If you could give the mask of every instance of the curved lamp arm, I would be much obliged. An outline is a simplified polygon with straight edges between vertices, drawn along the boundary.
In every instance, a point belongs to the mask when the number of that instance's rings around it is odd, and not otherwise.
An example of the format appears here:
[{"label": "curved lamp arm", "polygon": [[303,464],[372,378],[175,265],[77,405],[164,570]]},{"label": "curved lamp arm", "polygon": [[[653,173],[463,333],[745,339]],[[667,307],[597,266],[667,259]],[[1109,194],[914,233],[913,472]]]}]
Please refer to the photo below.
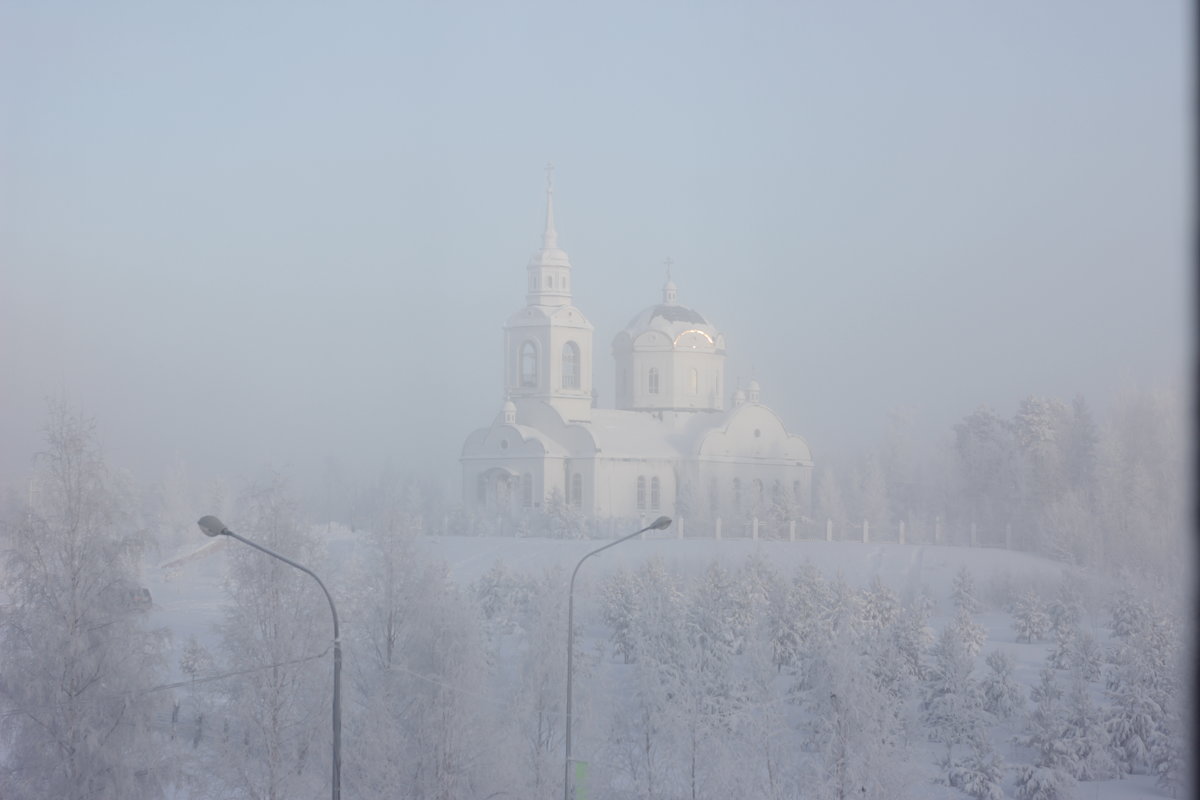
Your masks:
[{"label": "curved lamp arm", "polygon": [[334,668],[333,709],[332,734],[333,738],[332,773],[332,800],[340,800],[341,734],[341,682],[340,678],[342,659],[338,617],[334,601],[326,586],[313,571],[298,563],[233,532],[215,516],[207,515],[198,519],[198,525],[205,534],[210,537],[227,536],[238,540],[311,576],[317,583],[325,595],[332,613],[333,625]]},{"label": "curved lamp arm", "polygon": [[588,558],[650,530],[661,530],[669,527],[672,521],[670,517],[661,516],[648,526],[604,545],[584,555],[575,566],[570,580],[568,614],[567,657],[567,684],[564,779],[564,800],[570,800],[571,783],[570,778],[572,726],[573,649],[573,594],[576,577],[580,568]]}]

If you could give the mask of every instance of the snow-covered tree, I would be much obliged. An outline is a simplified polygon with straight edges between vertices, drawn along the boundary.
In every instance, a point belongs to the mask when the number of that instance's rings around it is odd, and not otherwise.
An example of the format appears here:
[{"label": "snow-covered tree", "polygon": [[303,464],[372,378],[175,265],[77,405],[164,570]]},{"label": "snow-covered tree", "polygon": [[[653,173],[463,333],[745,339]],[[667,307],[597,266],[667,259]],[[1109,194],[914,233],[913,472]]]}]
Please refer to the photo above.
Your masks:
[{"label": "snow-covered tree", "polygon": [[1123,772],[1140,772],[1148,766],[1151,746],[1164,716],[1164,710],[1147,674],[1147,659],[1132,646],[1119,643],[1114,649],[1107,679],[1107,692],[1110,704],[1110,712],[1107,727],[1113,752]]},{"label": "snow-covered tree", "polygon": [[924,680],[927,674],[926,655],[934,640],[934,635],[928,621],[933,609],[933,601],[925,594],[919,594],[904,606],[892,631],[897,650],[912,677],[918,681]]},{"label": "snow-covered tree", "polygon": [[1190,754],[1187,749],[1183,722],[1179,709],[1173,709],[1168,712],[1166,722],[1159,726],[1150,743],[1149,759],[1158,786],[1169,793],[1171,797],[1183,797],[1188,786]]},{"label": "snow-covered tree", "polygon": [[1005,796],[1003,788],[1004,772],[1004,764],[986,736],[978,736],[971,741],[971,748],[967,755],[952,767],[949,778],[950,785],[957,787],[970,796],[979,800],[1002,800]]},{"label": "snow-covered tree", "polygon": [[899,722],[902,716],[896,700],[872,677],[862,651],[862,640],[849,628],[843,635],[824,639],[810,660],[807,688],[799,694],[809,722],[805,747],[811,753],[810,768],[805,780],[814,798],[892,798],[905,796],[911,777],[906,769],[904,737]]},{"label": "snow-covered tree", "polygon": [[985,659],[989,670],[981,682],[984,710],[1000,719],[1006,720],[1022,709],[1026,702],[1024,692],[1020,685],[1016,683],[1013,677],[1013,659],[1001,650],[992,650]]},{"label": "snow-covered tree", "polygon": [[7,554],[3,603],[0,607],[0,695],[6,712],[0,715],[0,791],[6,798],[129,799],[160,797],[171,775],[169,755],[152,729],[154,714],[170,702],[166,694],[146,692],[161,681],[165,635],[148,627],[149,600],[139,582],[140,558],[147,541],[127,512],[132,505],[129,494],[105,464],[92,421],[62,404],[51,404],[46,429],[47,449],[38,455],[28,505],[6,526],[11,548]]},{"label": "snow-covered tree", "polygon": [[952,590],[952,599],[956,608],[962,610],[971,615],[978,613],[981,607],[977,594],[973,577],[967,567],[963,564],[955,574]]},{"label": "snow-covered tree", "polygon": [[623,778],[637,787],[637,797],[660,797],[668,786],[678,789],[686,783],[680,770],[684,761],[677,703],[684,690],[688,640],[685,596],[679,582],[659,559],[651,559],[634,572],[634,588],[638,599],[630,624],[633,655],[628,692],[630,702],[616,708],[609,726],[608,759],[622,767]]},{"label": "snow-covered tree", "polygon": [[829,466],[818,467],[815,483],[814,507],[815,519],[822,533],[827,522],[832,520],[837,538],[845,538],[845,532],[849,519],[838,477]]},{"label": "snow-covered tree", "polygon": [[1073,797],[1075,789],[1075,774],[1078,768],[1075,750],[1069,742],[1069,727],[1066,710],[1062,702],[1062,691],[1056,682],[1053,669],[1042,669],[1040,683],[1033,694],[1037,699],[1026,726],[1026,734],[1017,738],[1017,742],[1033,751],[1033,763],[1018,767],[1016,784],[1017,796],[1023,800],[1060,800]]},{"label": "snow-covered tree", "polygon": [[567,502],[562,491],[557,486],[551,490],[546,500],[542,524],[545,535],[551,538],[578,539],[586,538],[588,534],[587,519],[577,507]]},{"label": "snow-covered tree", "polygon": [[1133,772],[1151,768],[1153,760],[1151,751],[1157,741],[1161,753],[1169,752],[1169,746],[1162,737],[1170,736],[1171,716],[1182,703],[1182,677],[1186,670],[1176,616],[1147,596],[1138,597],[1128,584],[1119,593],[1113,608],[1114,639],[1106,669],[1106,688],[1110,704],[1107,724],[1114,755],[1122,771]]},{"label": "snow-covered tree", "polygon": [[609,632],[609,638],[616,654],[620,655],[626,664],[632,663],[636,656],[635,625],[638,603],[639,584],[634,575],[623,568],[612,574],[602,585],[600,590],[603,619]]},{"label": "snow-covered tree", "polygon": [[1013,608],[1013,626],[1017,633],[1017,641],[1024,640],[1028,642],[1038,641],[1045,637],[1050,628],[1050,621],[1045,611],[1043,602],[1036,590],[1031,587],[1018,598]]},{"label": "snow-covered tree", "polygon": [[963,608],[959,608],[951,624],[957,636],[962,642],[968,655],[972,658],[978,655],[987,639],[986,631],[983,627],[974,621],[970,614]]},{"label": "snow-covered tree", "polygon": [[[349,602],[343,612],[347,645],[344,737],[347,747],[342,781],[361,796],[392,795],[433,800],[470,796],[484,774],[508,791],[514,790],[511,773],[500,769],[500,745],[516,745],[514,717],[495,746],[488,747],[489,732],[499,729],[500,704],[484,702],[488,675],[482,611],[473,593],[450,582],[445,565],[429,558],[420,546],[421,508],[411,486],[401,482],[374,504],[370,524],[347,582]],[[514,631],[529,623],[513,598],[495,595],[496,613],[510,621]],[[505,585],[518,586],[522,580],[503,569]],[[504,753],[515,762],[515,748]]]},{"label": "snow-covered tree", "polygon": [[1065,735],[1072,753],[1074,768],[1071,773],[1077,780],[1090,781],[1107,779],[1118,776],[1117,768],[1111,754],[1110,742],[1103,712],[1092,700],[1090,687],[1083,673],[1075,670],[1071,677],[1071,684],[1065,697],[1066,711],[1066,722]]},{"label": "snow-covered tree", "polygon": [[532,798],[555,798],[562,787],[562,761],[565,731],[566,664],[563,652],[565,630],[567,626],[565,597],[563,591],[566,580],[560,570],[551,570],[529,585],[530,612],[520,644],[520,686],[515,696],[511,716],[515,724],[514,737],[519,744],[516,774],[524,779],[521,796]]},{"label": "snow-covered tree", "polygon": [[933,662],[927,678],[922,687],[923,698],[921,703],[922,719],[930,740],[945,744],[946,751],[941,763],[947,780],[951,779],[957,763],[954,757],[954,746],[961,744],[967,744],[984,735],[984,729],[989,720],[978,685],[972,677],[973,658],[968,651],[968,646],[954,626],[950,625],[943,629],[933,649]]},{"label": "snow-covered tree", "polygon": [[470,587],[489,630],[499,634],[513,633],[519,625],[522,617],[528,613],[534,600],[535,587],[525,576],[509,569],[502,561],[498,561]]},{"label": "snow-covered tree", "polygon": [[1016,795],[1019,800],[1068,800],[1076,796],[1076,782],[1066,770],[1036,765],[1020,765],[1016,771]]},{"label": "snow-covered tree", "polygon": [[967,519],[985,525],[999,524],[1007,520],[1019,503],[1020,483],[1020,454],[1013,434],[1012,425],[987,407],[981,407],[955,426],[955,449],[957,454],[964,504],[963,514]]},{"label": "snow-covered tree", "polygon": [[[213,790],[222,793],[244,792],[256,800],[275,800],[318,793],[329,781],[330,767],[328,759],[332,625],[325,597],[311,577],[286,564],[239,543],[226,549],[230,563],[227,589],[230,601],[220,625],[220,668],[236,675],[211,685],[215,693],[210,708],[214,733],[204,737],[208,777],[217,782]],[[300,517],[283,478],[273,475],[247,488],[232,528],[252,540],[320,572],[321,553]]]},{"label": "snow-covered tree", "polygon": [[1052,665],[1058,669],[1066,669],[1069,665],[1076,641],[1081,634],[1080,627],[1084,612],[1078,578],[1070,575],[1064,575],[1047,609],[1050,631],[1055,643],[1050,658]]},{"label": "snow-covered tree", "polygon": [[1079,671],[1087,681],[1096,681],[1101,678],[1104,659],[1104,653],[1094,636],[1086,630],[1077,630],[1074,636],[1070,637],[1065,668],[1075,671]]}]

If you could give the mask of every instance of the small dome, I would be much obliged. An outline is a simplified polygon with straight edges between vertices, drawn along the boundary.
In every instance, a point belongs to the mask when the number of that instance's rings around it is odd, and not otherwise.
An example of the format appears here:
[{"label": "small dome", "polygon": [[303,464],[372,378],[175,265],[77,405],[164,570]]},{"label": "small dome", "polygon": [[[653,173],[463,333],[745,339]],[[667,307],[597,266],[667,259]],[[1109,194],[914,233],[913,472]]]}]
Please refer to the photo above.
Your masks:
[{"label": "small dome", "polygon": [[760,395],[760,386],[758,382],[752,379],[748,385],[746,393],[746,399],[752,403],[758,403]]},{"label": "small dome", "polygon": [[669,278],[663,288],[663,305],[673,306],[677,304],[677,288],[675,283]]},{"label": "small dome", "polygon": [[502,417],[505,424],[515,424],[516,420],[517,410],[515,404],[510,400],[506,400],[502,408]]}]

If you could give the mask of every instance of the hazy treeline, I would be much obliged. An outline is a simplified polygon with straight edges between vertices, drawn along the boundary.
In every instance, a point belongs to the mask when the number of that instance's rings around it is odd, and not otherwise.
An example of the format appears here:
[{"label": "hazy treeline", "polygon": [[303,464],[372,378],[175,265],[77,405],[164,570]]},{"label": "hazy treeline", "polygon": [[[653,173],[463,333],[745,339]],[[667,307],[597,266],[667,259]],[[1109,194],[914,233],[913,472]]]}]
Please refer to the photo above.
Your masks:
[{"label": "hazy treeline", "polygon": [[1015,415],[1005,418],[985,406],[965,416],[942,442],[917,441],[910,415],[892,413],[880,444],[857,457],[818,461],[813,512],[819,522],[830,519],[842,530],[869,521],[872,532],[894,532],[901,519],[906,522],[910,539],[930,541],[938,523],[951,543],[965,544],[968,527],[975,523],[980,543],[1001,545],[1010,529],[1013,548],[1043,553],[1070,563],[1108,568],[1130,567],[1173,572],[1186,560],[1185,540],[1190,523],[1187,504],[1189,435],[1184,397],[1177,390],[1129,391],[1118,398],[1107,418],[1097,420],[1082,395],[1070,401],[1031,396],[1021,401]]}]

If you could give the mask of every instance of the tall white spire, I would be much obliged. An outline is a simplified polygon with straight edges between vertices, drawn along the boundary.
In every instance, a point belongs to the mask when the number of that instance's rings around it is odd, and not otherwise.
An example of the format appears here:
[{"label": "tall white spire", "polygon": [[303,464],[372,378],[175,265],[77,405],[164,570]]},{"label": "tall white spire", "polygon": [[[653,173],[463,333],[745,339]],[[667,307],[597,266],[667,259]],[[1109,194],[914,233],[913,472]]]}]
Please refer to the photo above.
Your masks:
[{"label": "tall white spire", "polygon": [[557,235],[555,226],[553,206],[553,164],[548,162],[545,168],[546,174],[546,223],[543,238],[543,249],[557,249]]},{"label": "tall white spire", "polygon": [[541,248],[533,254],[528,266],[528,279],[527,303],[534,305],[560,306],[569,304],[571,299],[570,284],[570,262],[567,255],[558,245],[553,206],[553,165],[546,164],[546,221]]}]

